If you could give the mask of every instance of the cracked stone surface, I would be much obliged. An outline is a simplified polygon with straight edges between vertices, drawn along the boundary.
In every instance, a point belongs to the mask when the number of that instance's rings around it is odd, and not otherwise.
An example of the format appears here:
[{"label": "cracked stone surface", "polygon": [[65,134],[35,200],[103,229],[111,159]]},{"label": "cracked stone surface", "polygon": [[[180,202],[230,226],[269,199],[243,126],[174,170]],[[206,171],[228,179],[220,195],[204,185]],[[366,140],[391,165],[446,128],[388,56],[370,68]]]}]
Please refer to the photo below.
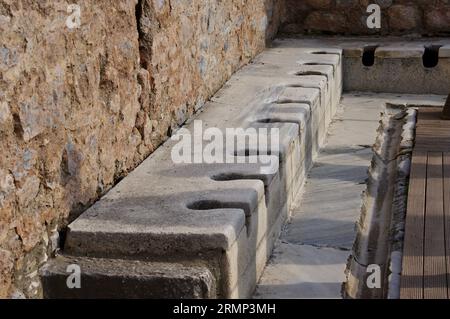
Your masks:
[{"label": "cracked stone surface", "polygon": [[274,252],[271,260],[267,266],[255,293],[254,298],[341,298],[341,286],[345,279],[344,271],[356,233],[355,224],[360,215],[361,195],[366,187],[367,172],[372,156],[371,145],[375,142],[380,116],[386,102],[397,103],[410,103],[416,105],[427,103],[442,103],[442,97],[437,96],[419,97],[421,96],[384,94],[380,95],[368,94],[345,94],[341,103],[339,111],[330,127],[326,145],[322,148],[313,168],[309,174],[303,191],[296,199],[290,223],[286,227]]}]

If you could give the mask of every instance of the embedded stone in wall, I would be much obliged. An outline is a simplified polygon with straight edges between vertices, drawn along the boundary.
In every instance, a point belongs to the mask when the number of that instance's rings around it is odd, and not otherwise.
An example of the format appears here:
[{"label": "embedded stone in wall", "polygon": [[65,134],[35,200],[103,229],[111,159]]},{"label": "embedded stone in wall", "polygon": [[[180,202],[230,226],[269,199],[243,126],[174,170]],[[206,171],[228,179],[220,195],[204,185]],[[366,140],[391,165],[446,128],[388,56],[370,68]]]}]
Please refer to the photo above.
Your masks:
[{"label": "embedded stone in wall", "polygon": [[12,256],[11,252],[8,251],[3,249],[0,249],[0,298],[4,298],[8,297],[9,288],[10,288],[12,280],[12,276],[11,272],[13,268],[14,265]]},{"label": "embedded stone in wall", "polygon": [[336,0],[336,8],[342,9],[345,8],[352,8],[357,6],[361,3],[360,2],[359,0]]},{"label": "embedded stone in wall", "polygon": [[14,181],[13,176],[3,169],[0,169],[0,208],[2,208],[10,195],[15,189]]},{"label": "embedded stone in wall", "polygon": [[425,12],[425,24],[427,28],[432,31],[443,32],[450,32],[450,6],[431,8]]},{"label": "embedded stone in wall", "polygon": [[5,102],[0,102],[0,130],[1,132],[4,128],[5,130],[8,123],[12,118],[12,117],[8,104]]},{"label": "embedded stone in wall", "polygon": [[419,10],[414,6],[394,5],[388,9],[389,25],[393,31],[398,31],[413,30],[419,27],[421,18],[420,14],[421,14]]},{"label": "embedded stone in wall", "polygon": [[329,9],[331,8],[333,4],[333,0],[306,0],[307,4],[311,6],[312,8],[317,9]]},{"label": "embedded stone in wall", "polygon": [[345,32],[346,28],[345,29],[346,23],[346,17],[342,13],[336,12],[335,13],[331,12],[326,12],[316,11],[307,16],[305,23],[305,29],[310,30],[322,31],[329,32]]}]

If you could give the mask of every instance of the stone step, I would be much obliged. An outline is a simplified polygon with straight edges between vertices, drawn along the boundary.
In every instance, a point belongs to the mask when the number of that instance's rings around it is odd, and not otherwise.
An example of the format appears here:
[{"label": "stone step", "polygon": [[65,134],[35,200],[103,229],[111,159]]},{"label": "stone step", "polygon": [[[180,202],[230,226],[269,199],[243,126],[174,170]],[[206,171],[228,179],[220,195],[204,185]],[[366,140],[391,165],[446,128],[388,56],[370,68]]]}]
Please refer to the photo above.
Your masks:
[{"label": "stone step", "polygon": [[[59,256],[45,265],[41,270],[41,276],[43,284],[45,298],[61,298],[76,299],[83,298],[94,299],[119,298],[142,299],[159,298],[176,299],[187,298],[191,299],[206,298],[214,298],[216,293],[215,280],[208,268],[203,266],[187,266],[175,263],[167,263],[147,262],[134,260],[104,259],[80,257]],[[73,266],[80,268],[79,287],[74,286],[78,283],[74,277],[75,273]]]}]

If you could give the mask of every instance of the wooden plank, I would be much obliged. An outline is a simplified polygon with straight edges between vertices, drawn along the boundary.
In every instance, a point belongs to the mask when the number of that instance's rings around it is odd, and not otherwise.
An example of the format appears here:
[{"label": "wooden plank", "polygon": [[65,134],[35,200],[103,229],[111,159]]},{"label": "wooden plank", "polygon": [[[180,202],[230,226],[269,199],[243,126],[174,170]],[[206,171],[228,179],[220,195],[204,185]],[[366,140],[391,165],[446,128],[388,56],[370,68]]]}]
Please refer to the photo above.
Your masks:
[{"label": "wooden plank", "polygon": [[438,145],[440,144],[423,143],[419,143],[416,145],[416,149],[421,148],[431,151],[439,151],[436,149],[444,149],[445,151],[449,151],[450,147],[450,144],[444,144]]},{"label": "wooden plank", "polygon": [[423,275],[424,265],[423,260],[424,244],[424,229],[425,207],[426,179],[427,153],[413,151],[412,159],[406,218],[404,247],[403,254],[403,266],[401,280],[401,285],[400,298],[405,299],[423,299]]},{"label": "wooden plank", "polygon": [[[418,144],[415,148],[416,150],[420,148],[433,152],[433,151],[440,152],[445,152],[449,151],[450,147],[450,145],[444,145],[428,144],[422,143],[424,144]],[[442,149],[445,151],[440,151]]]},{"label": "wooden plank", "polygon": [[437,119],[441,120],[441,116],[443,108],[441,107],[420,107],[419,110],[420,111],[418,117],[418,118],[422,120],[433,119],[431,120]]},{"label": "wooden plank", "polygon": [[[448,141],[450,138],[450,137],[447,132],[445,135],[441,135],[437,133],[439,132],[422,132],[420,129],[418,130],[419,134],[418,138],[430,139],[434,137],[435,138],[434,141],[436,143],[440,143],[443,141]],[[437,140],[436,137],[439,137]]]},{"label": "wooden plank", "polygon": [[420,136],[425,136],[434,135],[441,136],[445,138],[446,138],[450,137],[448,134],[450,131],[450,129],[446,129],[432,128],[425,127],[427,128],[419,128]]},{"label": "wooden plank", "polygon": [[[432,149],[433,151],[440,152],[447,152],[449,149],[449,147],[436,147]],[[418,151],[421,151],[426,152],[431,151],[430,148],[423,147],[419,147],[415,149]]]},{"label": "wooden plank", "polygon": [[420,129],[420,128],[418,129],[419,133],[419,137],[431,137],[429,136],[439,137],[443,139],[448,139],[450,136],[449,137],[450,130],[445,131],[426,129]]},{"label": "wooden plank", "polygon": [[444,169],[443,173],[444,175],[444,208],[445,230],[445,237],[446,255],[447,291],[447,297],[450,298],[450,284],[449,286],[450,278],[450,152],[446,152],[443,157],[443,161]]},{"label": "wooden plank", "polygon": [[421,107],[418,114],[418,121],[416,126],[415,151],[447,152],[450,150],[450,128],[449,121],[445,121],[441,119],[441,115],[442,109],[433,107],[429,108]]},{"label": "wooden plank", "polygon": [[444,216],[443,179],[443,154],[440,152],[428,152],[426,196],[425,223],[424,250],[424,299],[440,299],[447,298],[446,264]]},{"label": "wooden plank", "polygon": [[430,149],[433,145],[438,146],[449,146],[450,144],[450,139],[448,139],[436,141],[436,137],[432,138],[431,137],[427,138],[419,137],[416,142],[416,145],[425,145],[430,147]]}]

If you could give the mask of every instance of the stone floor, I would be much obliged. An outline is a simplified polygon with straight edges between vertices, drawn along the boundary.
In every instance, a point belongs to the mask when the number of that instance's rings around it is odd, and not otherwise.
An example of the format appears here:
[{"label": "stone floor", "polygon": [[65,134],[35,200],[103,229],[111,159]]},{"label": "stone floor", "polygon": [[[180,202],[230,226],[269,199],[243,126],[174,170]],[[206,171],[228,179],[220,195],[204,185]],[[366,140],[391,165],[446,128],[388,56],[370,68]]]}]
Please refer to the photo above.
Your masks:
[{"label": "stone floor", "polygon": [[436,96],[422,97],[418,96],[385,94],[380,95],[362,94],[347,94],[343,97],[338,113],[330,127],[327,142],[321,151],[309,175],[303,190],[296,200],[290,223],[286,225],[285,229],[255,292],[254,298],[341,298],[341,287],[345,279],[344,271],[355,237],[355,223],[360,216],[361,195],[366,186],[367,171],[372,157],[371,145],[375,142],[380,116],[386,101],[397,103],[410,103],[418,105],[443,98]]}]

